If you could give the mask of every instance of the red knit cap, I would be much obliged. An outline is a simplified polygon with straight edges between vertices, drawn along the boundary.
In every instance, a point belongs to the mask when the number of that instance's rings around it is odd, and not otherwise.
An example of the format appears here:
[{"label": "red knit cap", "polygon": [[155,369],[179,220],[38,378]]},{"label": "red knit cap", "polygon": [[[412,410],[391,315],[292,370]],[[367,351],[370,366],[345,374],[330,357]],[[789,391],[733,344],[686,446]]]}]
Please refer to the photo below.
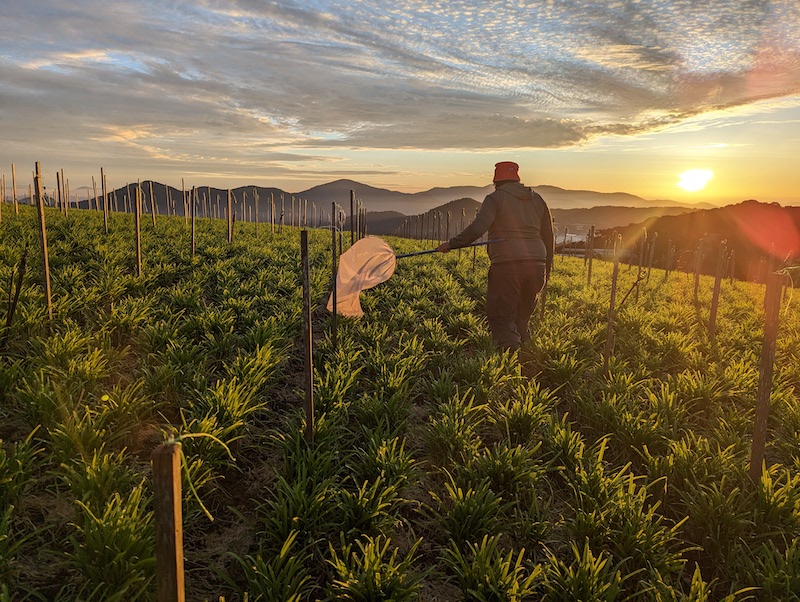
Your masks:
[{"label": "red knit cap", "polygon": [[508,180],[520,181],[520,178],[518,174],[519,165],[517,163],[509,161],[496,163],[493,182]]}]

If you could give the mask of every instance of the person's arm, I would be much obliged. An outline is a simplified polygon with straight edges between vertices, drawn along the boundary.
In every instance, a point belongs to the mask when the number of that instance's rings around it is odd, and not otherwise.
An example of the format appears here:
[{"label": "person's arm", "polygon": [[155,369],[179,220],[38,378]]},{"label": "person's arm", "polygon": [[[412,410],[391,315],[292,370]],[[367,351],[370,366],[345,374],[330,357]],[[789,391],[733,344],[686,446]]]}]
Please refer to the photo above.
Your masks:
[{"label": "person's arm", "polygon": [[497,209],[495,199],[491,195],[486,197],[474,221],[470,224],[459,234],[439,246],[437,250],[444,252],[454,249],[466,247],[483,235],[489,228],[495,218]]},{"label": "person's arm", "polygon": [[542,199],[544,209],[540,229],[541,236],[546,248],[546,279],[549,280],[550,275],[553,265],[555,242],[555,238],[552,215],[545,201]]}]

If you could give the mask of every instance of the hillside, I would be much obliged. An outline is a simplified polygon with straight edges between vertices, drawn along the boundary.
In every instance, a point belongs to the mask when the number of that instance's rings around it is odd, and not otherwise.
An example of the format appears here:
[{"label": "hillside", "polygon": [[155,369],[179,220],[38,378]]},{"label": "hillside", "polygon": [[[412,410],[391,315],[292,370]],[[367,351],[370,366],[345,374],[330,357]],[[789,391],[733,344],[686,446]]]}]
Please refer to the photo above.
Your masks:
[{"label": "hillside", "polygon": [[[255,218],[257,196],[259,200],[257,210],[259,222],[271,219],[270,199],[274,199],[276,220],[279,221],[282,198],[285,221],[289,223],[293,197],[298,204],[301,198],[308,202],[308,210],[328,214],[332,203],[336,202],[349,216],[350,210],[350,190],[355,191],[356,197],[370,213],[390,211],[408,216],[419,215],[434,210],[440,210],[449,203],[469,199],[474,203],[447,207],[453,215],[459,215],[463,207],[469,216],[474,214],[474,208],[494,189],[491,185],[480,187],[471,186],[439,187],[416,193],[405,193],[369,186],[349,179],[342,179],[298,192],[289,192],[276,187],[240,186],[233,189],[233,208],[238,220]],[[609,207],[647,209],[651,212],[666,213],[662,208],[693,210],[711,207],[705,204],[689,205],[667,200],[652,201],[627,193],[605,193],[583,190],[570,190],[547,185],[533,187],[544,197],[552,211]],[[150,192],[151,186],[158,214],[184,215],[184,197],[191,194],[192,187],[188,185],[185,191],[162,183],[146,180],[141,182],[145,212],[150,212]],[[198,216],[224,216],[227,200],[227,190],[208,186],[197,186]],[[135,195],[136,183],[133,182],[109,191],[112,206],[124,212],[130,209],[129,198]],[[93,202],[86,200],[94,197],[94,192],[84,187],[75,191],[79,207],[85,208]],[[588,221],[585,217],[570,217],[564,224],[579,224]],[[392,226],[382,222],[376,225],[382,232]],[[614,222],[602,222],[612,226],[622,222],[610,217]],[[631,220],[646,218],[640,214]]]},{"label": "hillside", "polygon": [[[633,242],[637,240],[645,227],[652,241],[654,233],[658,234],[655,244],[654,264],[660,266],[665,262],[669,244],[675,245],[678,261],[689,262],[701,239],[705,239],[702,271],[709,274],[714,273],[720,241],[726,241],[727,249],[736,253],[735,276],[743,280],[752,275],[761,259],[770,260],[777,266],[787,261],[796,261],[800,256],[800,207],[788,207],[749,200],[736,205],[679,215],[654,217],[639,223],[616,229],[623,236],[623,240]],[[602,235],[609,236],[612,232],[606,231]]]}]

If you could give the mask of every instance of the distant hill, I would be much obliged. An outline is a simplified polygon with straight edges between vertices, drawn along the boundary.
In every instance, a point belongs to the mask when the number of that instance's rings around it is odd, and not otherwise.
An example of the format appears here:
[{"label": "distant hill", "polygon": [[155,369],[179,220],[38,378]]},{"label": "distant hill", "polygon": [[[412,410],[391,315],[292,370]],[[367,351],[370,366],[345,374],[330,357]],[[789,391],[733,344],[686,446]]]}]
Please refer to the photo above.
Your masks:
[{"label": "distant hill", "polygon": [[[309,224],[316,207],[316,215],[329,215],[332,202],[336,202],[348,216],[350,212],[350,191],[352,190],[370,214],[388,212],[409,216],[426,214],[433,210],[450,211],[456,223],[460,224],[462,209],[468,218],[474,216],[475,209],[494,188],[490,185],[484,187],[464,186],[443,188],[439,187],[416,193],[404,193],[370,186],[351,180],[343,179],[293,193],[275,187],[241,186],[233,189],[233,208],[238,220],[254,216],[257,194],[259,221],[266,221],[270,219],[272,198],[275,205],[276,223],[279,219],[282,205],[285,223],[297,222],[302,201],[307,204]],[[671,201],[653,201],[625,193],[604,193],[582,190],[568,190],[553,186],[534,186],[547,202],[558,222],[568,226],[588,223],[593,219],[597,228],[612,222],[622,224],[626,218],[634,221],[644,219],[645,215],[617,216],[608,208],[648,209],[650,215],[671,213],[679,209],[687,211],[710,207],[709,205],[689,205]],[[184,194],[190,195],[191,189],[185,191],[153,181],[152,188],[158,213],[184,215]],[[198,198],[198,216],[225,216],[228,190],[205,186],[195,187]],[[136,182],[109,191],[110,203],[121,211],[131,208],[129,197],[135,195]],[[373,225],[384,231],[397,223],[397,219],[384,215]],[[145,212],[149,211],[151,181],[141,182]],[[79,206],[87,207],[86,196],[93,197],[93,192],[84,188],[79,190]],[[557,214],[561,210],[578,210],[590,208],[596,209],[595,214]]]},{"label": "distant hill", "polygon": [[[403,193],[367,186],[351,180],[337,180],[296,194],[318,204],[329,203],[333,200],[342,205],[346,213],[349,213],[350,189],[355,190],[357,198],[361,200],[368,211],[395,211],[408,215],[420,215],[455,200],[467,198],[480,203],[495,188],[491,185],[481,187],[467,186],[444,188],[436,188],[416,193]],[[693,210],[714,207],[708,204],[691,205],[669,200],[652,201],[630,194],[618,192],[612,193],[604,193],[582,190],[569,190],[553,186],[542,185],[533,187],[545,200],[551,209],[572,209],[602,206],[647,208],[662,207],[680,207]]]},{"label": "distant hill", "polygon": [[[761,262],[765,265],[781,266],[784,262],[791,264],[800,262],[800,207],[783,207],[776,203],[761,203],[752,199],[739,204],[708,210],[703,210],[680,215],[653,217],[642,222],[615,229],[623,238],[625,247],[637,245],[645,227],[651,242],[657,232],[654,255],[654,265],[663,266],[668,253],[668,245],[675,245],[677,262],[685,264],[691,263],[700,240],[704,240],[701,272],[708,274],[715,273],[721,241],[726,241],[727,250],[735,253],[735,277],[741,279],[752,279],[757,271],[764,272]],[[613,231],[607,230],[600,235],[607,238],[613,235]]]},{"label": "distant hill", "polygon": [[[689,207],[649,207],[645,208],[629,207],[615,207],[604,206],[599,207],[572,209],[551,209],[557,230],[562,233],[566,227],[571,234],[586,236],[593,224],[597,230],[608,228],[622,227],[664,215],[676,215],[697,210]],[[450,202],[425,212],[426,220],[434,213],[441,213],[446,218],[448,211],[451,215],[451,236],[460,231],[463,211],[464,225],[469,225],[482,204],[470,198],[462,198]],[[419,227],[418,216],[407,216],[391,211],[392,219],[385,219],[386,212],[369,212],[367,216],[370,233],[378,235],[395,234],[403,234],[400,228],[406,221]]]},{"label": "distant hill", "polygon": [[626,226],[630,224],[637,223],[667,215],[678,215],[699,210],[689,207],[624,207],[598,206],[589,208],[569,209],[553,209],[552,213],[558,231],[563,232],[565,227],[573,234],[587,234],[593,224],[596,230]]}]

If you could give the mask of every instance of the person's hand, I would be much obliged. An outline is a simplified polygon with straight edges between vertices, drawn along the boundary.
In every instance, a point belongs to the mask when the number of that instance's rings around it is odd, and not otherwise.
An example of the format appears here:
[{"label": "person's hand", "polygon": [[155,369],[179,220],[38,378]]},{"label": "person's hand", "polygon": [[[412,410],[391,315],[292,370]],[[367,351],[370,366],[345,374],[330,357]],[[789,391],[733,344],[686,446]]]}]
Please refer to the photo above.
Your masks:
[{"label": "person's hand", "polygon": [[450,241],[445,241],[438,246],[436,250],[439,252],[444,253],[449,252],[451,249],[449,242]]}]

